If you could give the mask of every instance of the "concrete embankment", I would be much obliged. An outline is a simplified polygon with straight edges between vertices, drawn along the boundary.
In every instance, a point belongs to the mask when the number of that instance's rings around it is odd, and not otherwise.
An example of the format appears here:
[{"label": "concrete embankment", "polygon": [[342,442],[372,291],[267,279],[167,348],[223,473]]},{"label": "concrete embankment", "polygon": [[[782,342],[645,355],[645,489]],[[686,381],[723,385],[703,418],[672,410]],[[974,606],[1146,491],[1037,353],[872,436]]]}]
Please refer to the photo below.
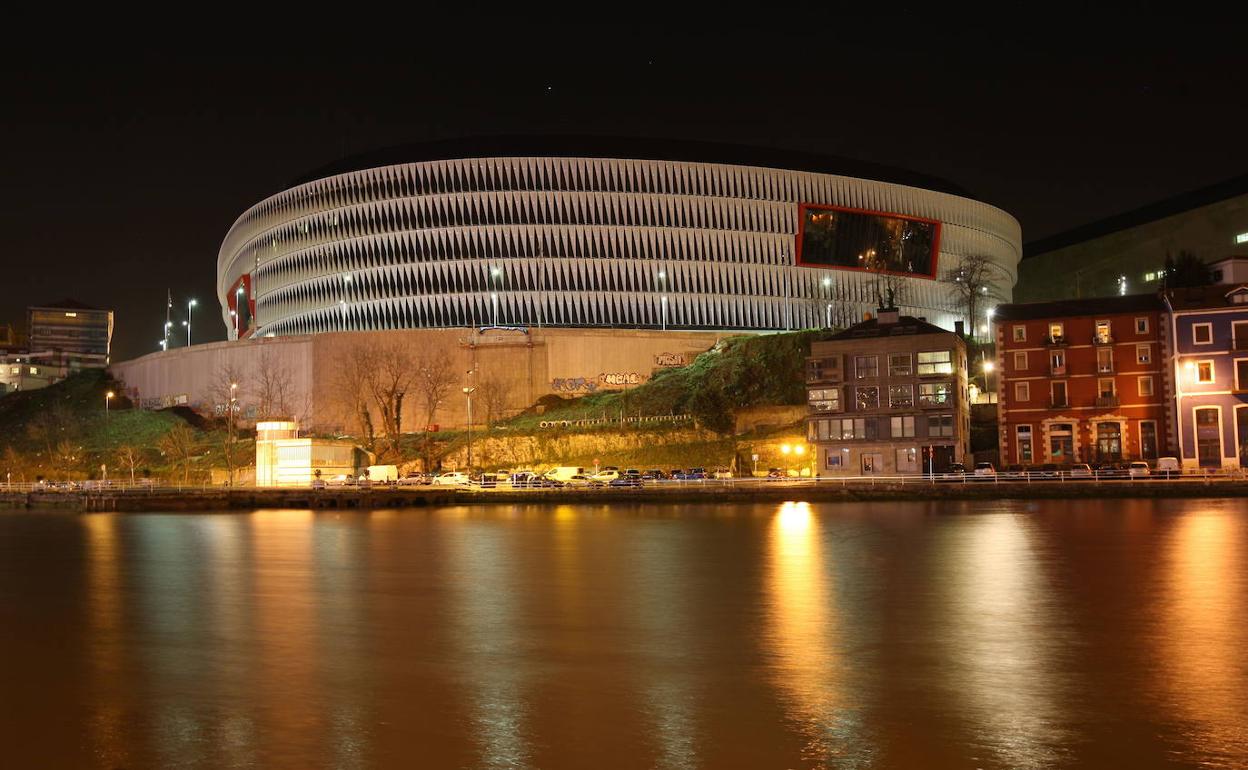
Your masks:
[{"label": "concrete embankment", "polygon": [[89,511],[186,511],[276,509],[368,509],[516,503],[548,505],[622,503],[664,504],[695,503],[913,501],[1027,499],[1168,498],[1248,498],[1248,481],[1167,481],[1084,483],[960,483],[940,484],[890,483],[780,482],[768,484],[694,484],[653,487],[570,490],[471,490],[390,488],[310,490],[263,489],[154,490],[96,493],[58,492],[0,493],[0,509],[53,509]]}]

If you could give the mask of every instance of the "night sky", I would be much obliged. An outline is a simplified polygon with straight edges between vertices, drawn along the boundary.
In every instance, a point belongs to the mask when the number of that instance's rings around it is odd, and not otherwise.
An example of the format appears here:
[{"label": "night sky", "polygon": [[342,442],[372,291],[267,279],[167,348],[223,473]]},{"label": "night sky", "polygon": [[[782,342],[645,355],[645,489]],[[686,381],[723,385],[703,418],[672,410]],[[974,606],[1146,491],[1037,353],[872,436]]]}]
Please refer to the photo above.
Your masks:
[{"label": "night sky", "polygon": [[148,52],[132,46],[37,53],[7,51],[3,56],[0,201],[0,322],[22,323],[26,304],[68,297],[116,310],[115,361],[151,352],[161,335],[166,286],[174,292],[178,345],[186,298],[197,297],[195,342],[224,338],[214,287],[216,252],[229,225],[247,208],[306,172],[344,156],[400,143],[472,135],[548,133],[665,137],[776,146],[894,165],[948,179],[1019,218],[1027,241],[1248,172],[1248,58],[1195,32],[1174,33],[1174,44],[1128,33],[1107,44],[1049,34],[985,45],[986,30],[935,33],[902,13],[904,33],[877,31],[874,45],[845,33],[792,37],[760,30],[757,34],[588,37],[571,48],[578,31],[466,40],[451,48],[386,41],[336,46],[325,39],[262,56],[190,46]]}]

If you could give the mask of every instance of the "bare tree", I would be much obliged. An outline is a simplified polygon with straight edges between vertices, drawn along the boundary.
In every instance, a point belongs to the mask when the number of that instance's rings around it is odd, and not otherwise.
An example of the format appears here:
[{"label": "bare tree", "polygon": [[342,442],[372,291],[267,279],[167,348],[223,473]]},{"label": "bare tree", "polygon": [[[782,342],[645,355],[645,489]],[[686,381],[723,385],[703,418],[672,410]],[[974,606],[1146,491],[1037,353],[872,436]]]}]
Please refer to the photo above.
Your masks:
[{"label": "bare tree", "polygon": [[59,404],[39,412],[27,423],[27,435],[33,441],[37,442],[46,453],[44,456],[48,462],[56,462],[56,448],[59,443],[72,437],[73,420],[66,408]]},{"label": "bare tree", "polygon": [[130,482],[133,486],[135,482],[135,472],[136,468],[141,462],[143,458],[143,451],[132,445],[124,444],[115,449],[115,455],[118,462],[123,468],[128,468],[130,477]]},{"label": "bare tree", "polygon": [[255,387],[256,419],[291,419],[293,415],[293,378],[289,368],[265,350],[261,355],[257,366]]},{"label": "bare tree", "polygon": [[492,427],[495,422],[502,417],[506,407],[508,393],[505,385],[496,377],[491,375],[481,379],[477,387],[476,398],[485,410],[485,420],[487,428]]},{"label": "bare tree", "polygon": [[369,390],[365,381],[365,374],[374,367],[374,348],[370,345],[360,345],[351,349],[336,372],[331,386],[337,394],[337,400],[346,412],[349,431],[353,426],[356,433],[370,452],[375,450],[376,432],[369,406]]},{"label": "bare tree", "polygon": [[962,256],[959,264],[946,270],[940,280],[946,284],[955,308],[965,317],[969,325],[968,331],[971,336],[975,335],[980,308],[994,296],[992,292],[992,263],[987,256],[976,254]]},{"label": "bare tree", "polygon": [[412,356],[406,347],[398,344],[378,345],[374,350],[373,365],[368,371],[358,373],[366,384],[374,406],[381,417],[382,426],[389,443],[390,452],[396,457],[400,455],[400,439],[402,431],[402,410],[403,402],[414,381],[416,367]]},{"label": "bare tree", "polygon": [[162,453],[176,464],[181,464],[183,471],[183,484],[189,483],[189,469],[195,450],[195,434],[186,424],[177,424],[159,440],[158,445]]},{"label": "bare tree", "polygon": [[209,390],[214,400],[214,412],[220,410],[224,419],[225,431],[222,437],[222,451],[226,462],[229,485],[233,485],[236,461],[237,422],[242,409],[242,400],[245,392],[242,370],[230,364],[226,364],[219,369]]},{"label": "bare tree", "polygon": [[21,484],[25,482],[25,477],[26,459],[11,445],[6,446],[2,456],[0,454],[0,466],[4,467],[3,468],[5,484],[12,483],[15,476]]},{"label": "bare tree", "polygon": [[428,470],[433,466],[431,428],[434,424],[438,409],[456,384],[456,375],[450,358],[433,354],[425,354],[416,361],[414,387],[419,400],[421,415],[424,419],[424,438],[422,442],[423,469]]},{"label": "bare tree", "polygon": [[59,468],[65,475],[65,479],[68,480],[72,471],[76,470],[80,462],[80,450],[72,442],[66,439],[62,439],[55,447],[53,457]]}]

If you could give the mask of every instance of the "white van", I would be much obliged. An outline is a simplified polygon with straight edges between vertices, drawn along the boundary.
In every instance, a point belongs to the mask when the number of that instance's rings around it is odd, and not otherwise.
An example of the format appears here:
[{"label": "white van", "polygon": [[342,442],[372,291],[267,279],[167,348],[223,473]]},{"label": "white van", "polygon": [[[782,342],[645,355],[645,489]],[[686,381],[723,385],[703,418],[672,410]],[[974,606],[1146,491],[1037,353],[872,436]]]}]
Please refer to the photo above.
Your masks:
[{"label": "white van", "polygon": [[1157,460],[1156,467],[1156,474],[1168,478],[1181,475],[1181,467],[1178,458],[1174,457],[1162,457]]},{"label": "white van", "polygon": [[547,479],[567,483],[573,476],[582,475],[587,475],[583,467],[559,466],[548,470],[542,475]]}]

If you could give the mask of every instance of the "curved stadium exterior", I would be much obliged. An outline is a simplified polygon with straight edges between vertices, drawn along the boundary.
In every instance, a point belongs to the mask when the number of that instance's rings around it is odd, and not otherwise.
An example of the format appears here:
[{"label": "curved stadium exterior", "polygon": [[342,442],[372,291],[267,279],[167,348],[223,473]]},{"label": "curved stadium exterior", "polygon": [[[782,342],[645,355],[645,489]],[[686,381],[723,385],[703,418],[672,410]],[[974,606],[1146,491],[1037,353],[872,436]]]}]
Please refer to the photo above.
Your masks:
[{"label": "curved stadium exterior", "polygon": [[219,252],[217,278],[224,322],[236,336],[285,336],[337,331],[501,326],[762,331],[848,325],[876,306],[876,274],[858,267],[881,252],[878,269],[904,274],[903,311],[949,328],[956,318],[944,286],[933,279],[966,254],[986,254],[994,267],[994,296],[1009,301],[1021,252],[1020,226],[1012,216],[943,181],[878,166],[803,154],[704,144],[571,138],[518,138],[431,143],[361,156],[317,172],[248,209],[231,227]]}]

